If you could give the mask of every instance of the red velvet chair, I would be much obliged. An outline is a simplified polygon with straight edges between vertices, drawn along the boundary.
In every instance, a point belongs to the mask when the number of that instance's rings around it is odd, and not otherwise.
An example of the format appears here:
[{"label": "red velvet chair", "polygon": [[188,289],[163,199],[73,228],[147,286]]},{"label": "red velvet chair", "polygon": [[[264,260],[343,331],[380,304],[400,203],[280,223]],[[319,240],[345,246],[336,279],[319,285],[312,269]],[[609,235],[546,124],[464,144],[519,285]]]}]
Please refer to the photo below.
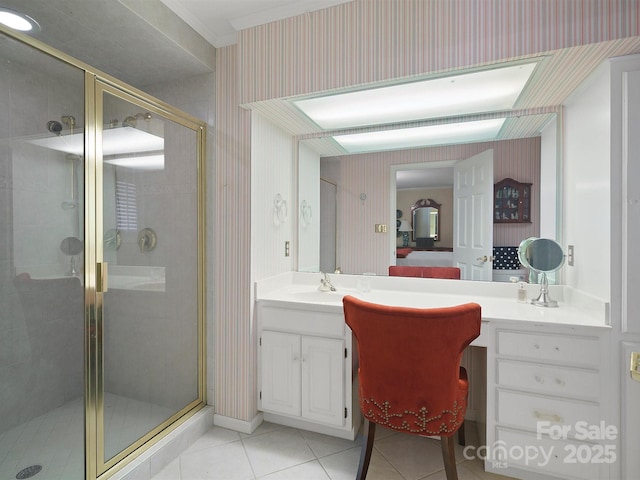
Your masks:
[{"label": "red velvet chair", "polygon": [[460,279],[460,269],[457,267],[440,267],[406,266],[389,266],[389,275],[392,276],[417,277],[428,278],[453,279]]},{"label": "red velvet chair", "polygon": [[364,437],[356,480],[365,480],[372,451],[376,424],[404,433],[427,436],[440,436],[447,480],[457,479],[453,436],[463,425],[467,404],[468,383],[465,369],[460,366],[463,351],[480,334],[481,308],[479,304],[471,303],[452,307],[423,309],[380,305],[366,302],[347,295],[343,299],[345,321],[353,332],[358,344],[360,406],[364,419]]}]

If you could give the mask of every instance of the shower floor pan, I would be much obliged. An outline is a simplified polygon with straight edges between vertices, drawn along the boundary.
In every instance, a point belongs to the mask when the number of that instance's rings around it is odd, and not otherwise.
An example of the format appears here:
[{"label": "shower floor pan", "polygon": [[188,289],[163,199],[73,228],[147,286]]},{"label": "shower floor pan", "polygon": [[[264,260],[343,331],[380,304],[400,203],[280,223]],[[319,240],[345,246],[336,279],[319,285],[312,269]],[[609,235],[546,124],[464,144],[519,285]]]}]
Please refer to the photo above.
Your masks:
[{"label": "shower floor pan", "polygon": [[[37,465],[43,468],[30,478],[37,480],[84,480],[84,406],[82,398],[78,398],[5,432],[0,433],[0,479],[15,479],[19,472]],[[108,434],[104,454],[109,458],[127,446],[138,436],[145,433],[173,414],[173,410],[153,404],[106,393],[105,398],[105,429]]]}]

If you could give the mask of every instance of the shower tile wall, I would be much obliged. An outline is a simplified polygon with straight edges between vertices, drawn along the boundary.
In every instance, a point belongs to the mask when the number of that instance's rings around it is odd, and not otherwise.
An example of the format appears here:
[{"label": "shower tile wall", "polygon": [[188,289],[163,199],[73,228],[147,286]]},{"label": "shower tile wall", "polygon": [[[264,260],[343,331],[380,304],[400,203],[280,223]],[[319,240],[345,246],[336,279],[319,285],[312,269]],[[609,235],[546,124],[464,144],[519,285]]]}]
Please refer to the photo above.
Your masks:
[{"label": "shower tile wall", "polygon": [[[4,43],[0,73],[0,198],[0,303],[2,310],[0,317],[0,433],[27,421],[71,399],[81,396],[83,390],[82,317],[71,318],[52,312],[37,319],[40,323],[28,325],[26,314],[14,284],[15,274],[28,273],[33,277],[63,276],[69,264],[69,258],[62,254],[59,247],[62,239],[69,236],[80,236],[78,215],[82,215],[79,207],[62,210],[61,203],[72,199],[71,165],[64,154],[25,144],[23,140],[49,134],[46,127],[48,120],[60,121],[62,115],[72,115],[82,125],[84,109],[82,73],[41,54],[13,48],[12,41],[3,38]],[[15,50],[13,58],[5,57]]]},{"label": "shower tile wall", "polygon": [[195,376],[197,351],[195,318],[197,313],[197,286],[193,268],[197,263],[197,239],[192,226],[197,223],[197,200],[194,137],[166,122],[164,130],[165,146],[165,165],[163,170],[143,171],[127,168],[117,168],[118,180],[134,184],[136,188],[138,230],[151,227],[157,235],[157,246],[151,251],[141,251],[137,244],[137,232],[122,232],[122,244],[115,255],[116,265],[164,267],[166,292],[151,292],[110,289],[105,297],[105,391],[178,410],[197,397],[197,385]]}]

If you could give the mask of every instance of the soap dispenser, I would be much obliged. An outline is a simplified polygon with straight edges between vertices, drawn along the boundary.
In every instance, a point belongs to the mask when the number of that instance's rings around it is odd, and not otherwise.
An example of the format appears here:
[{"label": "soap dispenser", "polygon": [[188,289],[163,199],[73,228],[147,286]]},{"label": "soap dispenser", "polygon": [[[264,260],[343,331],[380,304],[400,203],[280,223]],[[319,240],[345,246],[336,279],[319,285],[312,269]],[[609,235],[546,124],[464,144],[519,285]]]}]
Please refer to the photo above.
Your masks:
[{"label": "soap dispenser", "polygon": [[524,303],[526,304],[528,300],[526,284],[526,283],[522,281],[518,282],[517,294],[517,298],[519,303]]}]

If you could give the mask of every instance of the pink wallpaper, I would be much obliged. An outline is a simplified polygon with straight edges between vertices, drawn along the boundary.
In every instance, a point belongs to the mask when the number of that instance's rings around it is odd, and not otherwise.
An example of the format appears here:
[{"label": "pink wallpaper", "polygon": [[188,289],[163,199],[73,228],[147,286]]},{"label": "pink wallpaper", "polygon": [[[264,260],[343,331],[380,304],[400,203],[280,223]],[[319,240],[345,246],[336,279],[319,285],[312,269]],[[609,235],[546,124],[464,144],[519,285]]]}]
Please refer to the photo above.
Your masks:
[{"label": "pink wallpaper", "polygon": [[[253,320],[250,316],[249,294],[251,257],[248,235],[238,235],[250,229],[250,116],[239,107],[245,103],[356,85],[399,77],[450,70],[529,56],[553,50],[639,35],[640,13],[637,2],[624,0],[356,0],[350,3],[249,29],[240,33],[238,46],[220,48],[216,61],[217,76],[215,220],[221,227],[214,251],[216,299],[214,308],[215,322],[215,405],[217,414],[249,421],[256,415],[257,393],[254,363],[255,341],[252,335]],[[353,189],[368,188],[358,183],[355,164],[346,174],[353,177]],[[376,252],[383,248],[379,237],[366,240]],[[345,248],[356,255],[361,250],[353,240]],[[378,163],[366,164],[366,171],[379,171]]]},{"label": "pink wallpaper", "polygon": [[341,5],[246,30],[239,35],[241,102],[245,103],[333,89],[353,85],[483,64],[554,50],[638,35],[640,16],[636,1],[616,0],[357,0]]},{"label": "pink wallpaper", "polygon": [[215,382],[213,403],[216,407],[216,413],[238,419],[250,419],[256,414],[255,387],[255,341],[251,334],[250,303],[251,280],[250,275],[250,112],[238,107],[237,70],[237,48],[233,46],[218,50],[216,58],[216,80],[215,183],[207,188],[214,188],[215,202],[214,218],[217,226],[213,250],[215,298],[213,308],[208,309],[214,314],[214,368],[213,377]]}]

